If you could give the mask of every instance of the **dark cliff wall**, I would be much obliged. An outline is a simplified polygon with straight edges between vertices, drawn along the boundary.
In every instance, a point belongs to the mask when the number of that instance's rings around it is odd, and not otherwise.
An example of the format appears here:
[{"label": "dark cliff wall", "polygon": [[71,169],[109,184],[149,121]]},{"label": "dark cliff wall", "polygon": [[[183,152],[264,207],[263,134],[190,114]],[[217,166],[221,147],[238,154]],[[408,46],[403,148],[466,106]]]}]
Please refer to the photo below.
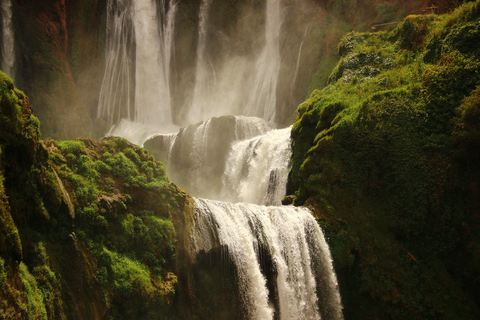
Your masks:
[{"label": "dark cliff wall", "polygon": [[72,138],[82,135],[98,136],[103,133],[94,123],[96,116],[95,111],[103,73],[104,42],[105,24],[104,14],[106,1],[99,0],[77,1],[54,0],[42,1],[21,0],[13,2],[13,19],[15,35],[16,65],[16,85],[30,94],[32,104],[43,125],[42,132],[45,137]]}]

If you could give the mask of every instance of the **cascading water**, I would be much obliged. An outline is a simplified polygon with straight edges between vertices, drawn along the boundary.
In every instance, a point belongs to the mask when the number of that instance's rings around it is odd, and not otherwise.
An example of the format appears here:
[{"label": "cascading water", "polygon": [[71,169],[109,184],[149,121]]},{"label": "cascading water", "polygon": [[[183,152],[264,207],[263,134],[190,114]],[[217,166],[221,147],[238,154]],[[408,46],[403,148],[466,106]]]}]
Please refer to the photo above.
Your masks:
[{"label": "cascading water", "polygon": [[[170,127],[172,122],[171,112],[170,81],[170,63],[174,29],[174,22],[177,4],[171,1],[166,16],[164,11],[165,3],[161,2],[162,10],[157,10],[156,0],[109,0],[107,4],[107,23],[106,66],[100,94],[97,116],[102,118],[110,124],[117,124],[124,120],[124,127],[128,127],[129,121],[156,128]],[[110,133],[122,135],[122,130],[116,130]],[[161,12],[165,17],[158,17],[157,12]],[[166,23],[158,25],[162,18]]]},{"label": "cascading water", "polygon": [[[290,156],[290,128],[271,130],[269,125],[275,125],[276,92],[281,60],[279,40],[282,23],[281,0],[266,0],[264,48],[256,54],[255,65],[246,63],[248,57],[234,54],[224,58],[217,71],[208,56],[209,13],[213,0],[203,0],[200,4],[194,87],[186,118],[192,122],[200,120],[204,122],[189,125],[175,134],[161,134],[149,139],[157,131],[171,123],[170,67],[177,4],[171,0],[167,8],[165,1],[160,1],[158,11],[154,0],[108,0],[107,62],[98,111],[98,115],[114,125],[109,134],[123,136],[139,144],[144,144],[157,157],[166,163],[169,176],[193,195],[213,199],[231,201],[231,203],[196,198],[196,215],[191,236],[191,258],[209,255],[211,251],[224,251],[233,265],[242,312],[250,319],[342,319],[342,308],[330,254],[322,232],[308,209],[280,205],[285,192]],[[226,113],[247,115],[212,118]],[[227,43],[229,37],[219,32]],[[297,56],[301,56],[302,42]]]},{"label": "cascading water", "polygon": [[134,121],[155,126],[162,126],[171,123],[171,105],[169,88],[166,69],[167,69],[163,44],[163,32],[159,34],[158,20],[155,0],[137,0],[133,2],[134,4],[134,23],[136,46],[135,107],[135,114]]},{"label": "cascading water", "polygon": [[[235,204],[196,199],[196,219],[192,237],[194,252],[209,251],[216,247],[225,246],[235,265],[239,284],[242,304],[249,319],[276,319],[342,319],[342,307],[337,287],[337,281],[333,269],[330,253],[321,230],[308,209],[292,207],[269,207],[243,203]],[[273,261],[273,265],[266,275],[261,271],[262,259]],[[273,292],[269,291],[267,284],[270,280],[273,285]]]},{"label": "cascading water", "polygon": [[248,103],[245,110],[245,115],[261,117],[270,124],[275,123],[276,105],[276,92],[281,60],[279,39],[282,22],[280,6],[280,0],[267,0],[265,35],[265,45],[256,63],[256,73],[252,92]]},{"label": "cascading water", "polygon": [[[194,194],[233,202],[223,202],[196,198],[196,212],[192,236],[192,256],[194,260],[197,255],[207,255],[214,251],[221,251],[223,259],[234,265],[242,313],[249,319],[342,319],[342,307],[330,254],[322,232],[309,210],[290,206],[264,206],[273,204],[280,205],[285,192],[289,160],[291,156],[290,141],[291,127],[278,130],[269,130],[264,121],[258,118],[237,117],[212,118],[211,120],[186,128],[177,135],[161,135],[157,137],[163,155],[172,165],[189,157],[189,162],[181,164],[181,168],[188,167],[185,175],[189,177],[190,191]],[[229,151],[220,162],[224,162],[221,167],[211,158],[218,158],[225,146],[218,147],[218,137],[222,134],[221,139]],[[216,175],[222,175],[223,188],[213,192],[218,181]],[[185,152],[176,153],[176,144],[180,146],[190,145]]]},{"label": "cascading water", "polygon": [[110,124],[118,123],[122,119],[132,119],[134,111],[134,89],[135,85],[132,76],[134,74],[133,55],[132,48],[134,48],[134,34],[133,25],[131,17],[131,5],[129,1],[125,0],[109,0],[107,3],[107,14],[106,47],[105,51],[106,63],[99,99],[99,103],[97,111],[97,116],[103,119]]},{"label": "cascading water", "polygon": [[[231,187],[230,198],[221,197],[223,173],[225,169],[227,156],[231,152],[231,148],[235,141],[247,139],[265,134],[271,129],[261,118],[238,116],[226,116],[218,118],[212,118],[204,122],[188,126],[176,134],[158,134],[145,142],[145,147],[160,160],[166,164],[167,173],[172,180],[181,185],[189,192],[197,196],[225,200],[233,199],[237,185]],[[132,138],[135,136],[129,133]]]},{"label": "cascading water", "polygon": [[11,0],[1,0],[1,9],[2,29],[1,58],[1,68],[3,72],[4,72],[13,79],[14,77],[15,52],[14,49],[14,37],[12,19],[12,5]]},{"label": "cascading water", "polygon": [[227,159],[223,179],[223,199],[234,202],[245,202],[268,205],[281,205],[281,201],[286,192],[286,186],[288,175],[288,166],[291,155],[290,141],[290,135],[291,127],[283,129],[270,131],[263,135],[250,139],[235,142],[232,146],[231,150]]},{"label": "cascading water", "polygon": [[197,51],[196,73],[195,74],[196,78],[195,83],[193,99],[189,116],[190,123],[200,120],[205,120],[206,114],[206,110],[208,107],[205,103],[210,102],[211,88],[213,86],[211,82],[215,80],[214,71],[211,67],[206,54],[206,46],[208,26],[208,14],[210,5],[213,0],[203,0],[200,7],[199,20],[199,27]]}]

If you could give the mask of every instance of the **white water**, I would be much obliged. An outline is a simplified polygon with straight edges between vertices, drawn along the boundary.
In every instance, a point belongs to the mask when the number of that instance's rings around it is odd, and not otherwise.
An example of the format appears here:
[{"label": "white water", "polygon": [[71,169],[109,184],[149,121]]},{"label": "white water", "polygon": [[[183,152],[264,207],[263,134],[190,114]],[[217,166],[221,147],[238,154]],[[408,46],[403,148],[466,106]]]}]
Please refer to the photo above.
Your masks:
[{"label": "white water", "polygon": [[[217,246],[226,246],[230,257],[236,266],[242,301],[250,319],[273,319],[275,310],[272,305],[279,305],[279,319],[319,319],[323,316],[329,319],[342,319],[342,310],[336,277],[333,271],[330,253],[321,230],[307,208],[287,207],[269,207],[243,203],[236,204],[196,199],[197,208],[192,239],[194,252],[208,251]],[[265,276],[261,272],[259,255],[260,247],[266,248],[276,271],[276,286],[278,293],[278,301],[270,301]],[[317,281],[322,284],[321,290],[327,292],[327,302],[321,301],[317,304]],[[212,238],[212,234],[218,235],[217,239]],[[312,270],[313,266],[317,266],[317,270]],[[323,307],[319,310],[318,305]]]},{"label": "white water", "polygon": [[14,65],[15,61],[14,40],[14,36],[12,20],[12,8],[11,0],[1,0],[1,7],[2,29],[2,35],[1,52],[2,56],[1,65],[0,65],[3,72],[4,72],[14,80]]},{"label": "white water", "polygon": [[303,45],[304,45],[305,38],[307,34],[308,29],[308,25],[305,29],[302,41],[299,47],[299,51],[298,52],[296,66],[294,74],[290,87],[290,95],[293,96],[293,92],[298,75],[301,59]]},{"label": "white water", "polygon": [[206,188],[204,181],[208,181],[208,177],[205,176],[203,170],[207,165],[207,150],[209,143],[209,131],[211,120],[208,120],[200,125],[195,132],[193,138],[193,149],[191,155],[193,165],[191,166],[190,171],[190,178],[194,187],[197,192],[206,191],[201,189]]},{"label": "white water", "polygon": [[[164,50],[164,68],[166,83],[169,88],[170,80],[170,68],[172,57],[172,53],[174,53],[174,46],[175,24],[175,18],[177,13],[178,3],[179,0],[170,0],[168,12],[165,13],[165,0],[162,0],[162,4],[163,14],[166,17],[163,28]],[[171,105],[171,99],[170,101],[170,107]]]},{"label": "white water", "polygon": [[[174,53],[175,20],[178,5],[174,0],[170,0],[167,11],[166,0],[158,1],[159,11],[155,0],[107,0],[106,68],[100,94],[97,116],[113,126],[125,119],[150,126],[162,127],[172,125],[172,98],[170,92],[172,57]],[[195,79],[191,97],[186,100],[187,113],[177,121],[184,125],[227,114],[260,117],[275,127],[277,85],[281,61],[279,38],[282,25],[281,10],[281,0],[268,0],[266,5],[263,49],[255,53],[246,53],[229,46],[229,39],[227,35],[211,27],[209,19],[212,0],[202,0],[199,12],[198,39],[196,55]],[[208,40],[212,34],[229,48],[214,65],[209,56]]]},{"label": "white water", "polygon": [[108,0],[107,4],[106,43],[106,65],[99,98],[99,103],[97,111],[97,116],[103,119],[110,124],[119,123],[121,119],[132,119],[133,109],[133,100],[132,102],[134,83],[131,74],[134,67],[131,56],[130,49],[133,44],[133,28],[131,18],[131,8],[127,3],[119,0]]},{"label": "white water", "polygon": [[196,78],[195,83],[193,99],[189,116],[190,124],[200,120],[205,120],[207,116],[206,114],[208,106],[207,104],[211,99],[211,92],[215,78],[214,70],[211,66],[207,56],[206,55],[206,47],[208,27],[208,18],[209,8],[212,0],[202,0],[199,16],[199,29],[197,51],[196,73],[195,74]]},{"label": "white water", "polygon": [[256,73],[254,81],[253,89],[251,93],[250,98],[245,110],[245,114],[251,116],[256,116],[264,119],[270,124],[275,124],[276,104],[276,92],[281,61],[279,38],[282,24],[280,4],[280,0],[268,0],[267,3],[265,32],[265,45],[256,63]]},{"label": "white water", "polygon": [[252,138],[264,134],[270,130],[270,128],[266,122],[261,118],[241,116],[236,116],[235,127],[235,134],[236,140],[242,140]]},{"label": "white water", "polygon": [[[242,201],[260,204],[279,205],[285,194],[285,187],[288,174],[288,167],[290,155],[290,128],[272,131],[263,119],[253,117],[235,116],[235,125],[230,128],[228,133],[219,131],[219,126],[212,125],[214,118],[208,120],[198,125],[189,126],[183,130],[182,134],[156,134],[157,147],[162,155],[162,159],[165,163],[169,176],[178,178],[179,174],[171,170],[175,162],[183,161],[189,164],[188,170],[184,170],[179,181],[187,181],[188,185],[183,185],[186,190],[195,196],[204,197],[211,199],[236,202]],[[143,142],[148,133],[142,134],[141,130],[128,130],[128,140]],[[191,150],[172,155],[176,143],[180,149],[181,145],[191,142]],[[212,192],[212,181],[222,186],[223,192]],[[216,152],[225,152],[226,159],[210,154]],[[127,129],[121,127],[123,123],[117,128],[120,132]],[[212,145],[217,145],[218,149],[212,150]],[[221,130],[225,130],[225,126],[220,126]],[[233,141],[226,138],[231,137]]]},{"label": "white water", "polygon": [[170,89],[168,83],[165,61],[165,53],[163,49],[163,35],[159,34],[158,20],[156,4],[155,0],[137,0],[133,2],[134,4],[134,22],[136,46],[136,56],[135,115],[134,120],[140,123],[160,126],[171,123],[171,112]]},{"label": "white water", "polygon": [[[223,57],[223,63],[213,66],[207,54],[207,40],[209,33],[215,32],[209,28],[209,10],[212,0],[203,0],[200,8],[199,21],[199,28],[194,92],[188,115],[189,124],[228,114],[241,115],[263,118],[271,126],[275,127],[277,84],[280,71],[281,60],[279,40],[282,25],[281,12],[281,0],[268,0],[266,5],[264,35],[264,47],[252,57],[239,52],[230,53]],[[222,34],[223,42],[228,44],[229,40],[226,35]],[[218,32],[214,35],[218,36]]]},{"label": "white water", "polygon": [[263,135],[234,143],[227,159],[223,180],[224,188],[224,193],[222,199],[233,202],[246,202],[258,204],[273,205],[281,205],[281,201],[285,195],[288,175],[288,165],[291,157],[290,138],[291,127],[283,129],[270,131]]},{"label": "white water", "polygon": [[[106,67],[100,95],[97,115],[112,125],[118,123],[122,120],[129,120],[152,127],[160,128],[172,125],[170,87],[170,62],[173,43],[174,25],[177,4],[171,1],[166,17],[158,17],[155,0],[134,0],[131,5],[126,0],[108,0],[107,7],[107,24]],[[165,15],[165,5],[163,1],[161,11]],[[163,25],[159,23],[161,18],[165,21]]]},{"label": "white water", "polygon": [[[281,60],[279,39],[282,25],[281,0],[266,0],[264,47],[255,56],[255,65],[248,62],[249,56],[231,54],[216,71],[208,56],[209,11],[212,0],[202,0],[200,7],[195,83],[187,119],[191,122],[210,119],[199,124],[188,126],[177,134],[167,134],[160,138],[167,167],[176,163],[189,163],[181,180],[190,183],[188,191],[195,195],[237,202],[233,203],[196,199],[196,216],[193,234],[193,255],[201,251],[207,252],[220,246],[226,247],[237,272],[240,297],[249,319],[342,319],[342,308],[330,254],[322,232],[308,209],[289,206],[266,207],[262,204],[280,204],[285,192],[290,155],[290,128],[269,131],[269,125],[275,125],[276,92]],[[163,127],[165,132],[171,132],[170,61],[172,56],[176,6],[172,0],[167,13],[164,0],[160,1],[161,8],[157,10],[155,0],[134,0],[130,7],[121,0],[108,0],[107,63],[100,99],[98,115],[114,125],[108,134],[122,136],[140,145]],[[234,127],[227,128],[213,124],[211,117],[225,114],[242,114],[255,117],[236,116]],[[272,274],[262,274],[260,252],[267,250],[274,267]],[[267,281],[274,276],[275,293],[268,292]],[[299,49],[294,81],[298,70],[303,41]],[[227,151],[221,156],[211,145]],[[214,132],[216,127],[234,132]],[[217,191],[221,184],[222,192]]]},{"label": "white water", "polygon": [[112,126],[105,136],[116,136],[124,138],[131,142],[140,146],[143,146],[144,142],[149,139],[156,135],[159,135],[159,132],[163,130],[166,134],[167,133],[174,131],[179,128],[172,125],[159,128],[156,126],[149,126],[144,124],[123,119],[120,123]]}]

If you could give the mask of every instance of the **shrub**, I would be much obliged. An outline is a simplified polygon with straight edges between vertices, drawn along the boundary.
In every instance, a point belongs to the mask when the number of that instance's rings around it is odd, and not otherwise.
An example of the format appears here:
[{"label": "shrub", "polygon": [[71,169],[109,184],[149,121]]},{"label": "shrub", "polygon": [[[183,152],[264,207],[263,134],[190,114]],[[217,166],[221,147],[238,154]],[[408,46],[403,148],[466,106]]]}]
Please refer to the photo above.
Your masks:
[{"label": "shrub", "polygon": [[[99,266],[97,276],[103,285],[111,286],[115,293],[122,297],[128,298],[133,294],[142,296],[146,299],[150,299],[154,294],[154,287],[150,278],[150,273],[146,267],[140,263],[125,256],[102,247],[99,258]],[[110,280],[108,282],[104,281],[106,277]]]},{"label": "shrub", "polygon": [[119,153],[109,158],[107,158],[103,161],[107,164],[112,168],[112,172],[114,176],[123,180],[129,184],[134,183],[135,177],[139,174],[136,165],[130,159],[126,157],[124,153],[120,152]]},{"label": "shrub", "polygon": [[23,291],[25,295],[26,305],[27,319],[47,319],[47,315],[42,293],[38,287],[36,279],[30,274],[26,265],[22,261],[19,266],[20,275],[23,287]]},{"label": "shrub", "polygon": [[65,154],[69,154],[80,155],[86,152],[87,148],[86,150],[85,144],[81,141],[60,141],[59,143],[58,141],[58,146],[61,152]]}]

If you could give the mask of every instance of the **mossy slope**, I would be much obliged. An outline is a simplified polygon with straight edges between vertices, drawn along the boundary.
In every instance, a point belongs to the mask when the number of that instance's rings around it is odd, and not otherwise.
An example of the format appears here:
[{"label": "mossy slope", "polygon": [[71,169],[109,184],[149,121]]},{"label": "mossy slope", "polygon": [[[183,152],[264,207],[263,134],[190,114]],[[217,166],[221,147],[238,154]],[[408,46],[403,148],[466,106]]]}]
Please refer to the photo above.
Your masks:
[{"label": "mossy slope", "polygon": [[289,190],[296,205],[306,204],[314,208],[320,222],[327,233],[339,281],[347,319],[471,319],[480,317],[478,298],[480,294],[479,205],[480,159],[479,155],[480,109],[480,0],[465,5],[448,15],[409,16],[391,33],[348,34],[339,46],[341,60],[333,72],[325,89],[313,92],[310,98],[299,106],[297,119],[293,128],[293,166],[290,177]]},{"label": "mossy slope", "polygon": [[[188,195],[168,181],[163,164],[154,160],[147,151],[119,138],[106,139],[99,141],[88,139],[58,142],[51,140],[39,141],[39,124],[25,95],[16,89],[9,78],[0,72],[0,312],[0,318],[17,319],[137,319],[178,317],[177,274],[183,270],[177,268],[176,259],[187,259],[185,252],[176,250],[177,241],[183,245],[189,225],[185,212],[191,210],[191,201]],[[174,227],[182,231],[178,235]]]}]

